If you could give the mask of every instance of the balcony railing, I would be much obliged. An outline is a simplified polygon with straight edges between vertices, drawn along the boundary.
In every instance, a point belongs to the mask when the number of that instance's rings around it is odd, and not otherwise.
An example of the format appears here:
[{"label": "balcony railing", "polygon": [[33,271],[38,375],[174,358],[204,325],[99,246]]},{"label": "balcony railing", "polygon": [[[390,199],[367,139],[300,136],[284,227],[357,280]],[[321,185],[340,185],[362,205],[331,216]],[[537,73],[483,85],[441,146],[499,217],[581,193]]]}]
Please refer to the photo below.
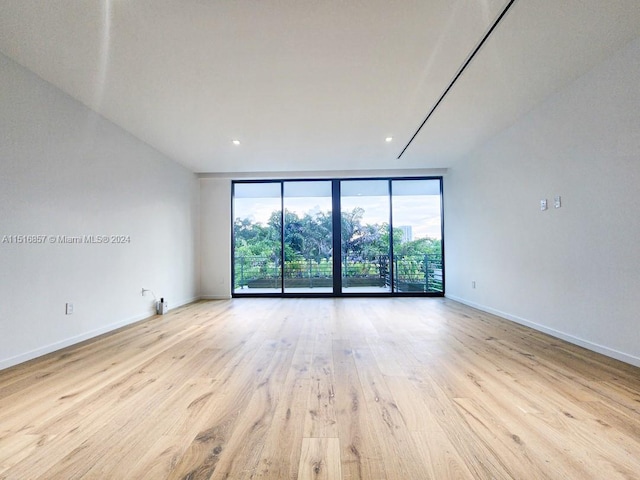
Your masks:
[{"label": "balcony railing", "polygon": [[[409,256],[396,256],[393,263],[394,291],[401,292],[443,292],[442,257],[439,253]],[[391,272],[388,255],[370,255],[366,256],[344,255],[342,259],[342,283],[344,287],[354,286],[389,287],[391,283]],[[234,289],[269,288],[281,289],[281,262],[279,258],[251,256],[241,256],[234,259]],[[301,258],[284,262],[284,275],[285,287],[291,288],[300,287],[331,287],[333,283],[333,267],[331,258],[318,260]]]}]

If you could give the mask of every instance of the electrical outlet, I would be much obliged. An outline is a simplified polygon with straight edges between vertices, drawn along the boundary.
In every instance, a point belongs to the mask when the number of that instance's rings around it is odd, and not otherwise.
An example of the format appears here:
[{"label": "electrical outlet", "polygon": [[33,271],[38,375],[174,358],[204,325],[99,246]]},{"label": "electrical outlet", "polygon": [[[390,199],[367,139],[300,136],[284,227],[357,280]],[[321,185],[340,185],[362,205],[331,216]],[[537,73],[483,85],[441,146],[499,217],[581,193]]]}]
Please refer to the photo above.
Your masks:
[{"label": "electrical outlet", "polygon": [[66,303],[65,311],[66,315],[69,315],[73,314],[74,310],[74,304],[72,303]]},{"label": "electrical outlet", "polygon": [[544,199],[540,200],[540,210],[543,211],[547,210],[548,206],[547,205],[547,199]]}]

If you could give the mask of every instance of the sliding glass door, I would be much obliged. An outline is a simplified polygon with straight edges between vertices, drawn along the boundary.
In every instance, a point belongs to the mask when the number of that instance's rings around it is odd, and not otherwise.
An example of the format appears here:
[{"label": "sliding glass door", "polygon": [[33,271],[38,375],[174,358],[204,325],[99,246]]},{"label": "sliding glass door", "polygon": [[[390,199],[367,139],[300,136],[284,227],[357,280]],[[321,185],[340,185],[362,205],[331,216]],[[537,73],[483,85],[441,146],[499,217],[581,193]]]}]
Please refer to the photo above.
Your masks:
[{"label": "sliding glass door", "polygon": [[258,182],[254,183],[234,183],[233,260],[234,294],[253,293],[280,293],[282,288],[281,210],[282,206],[280,182]]},{"label": "sliding glass door", "polygon": [[415,180],[393,180],[391,184],[392,190],[393,222],[394,228],[393,233],[394,245],[393,252],[394,292],[443,292],[442,244],[441,239],[442,228],[440,184],[439,180]]},{"label": "sliding glass door", "polygon": [[333,261],[332,240],[333,236],[332,215],[332,181],[293,181],[284,183],[284,293],[333,293]]},{"label": "sliding glass door", "polygon": [[341,292],[346,293],[382,293],[391,291],[390,234],[389,180],[346,180],[340,182],[341,228],[342,270]]},{"label": "sliding glass door", "polygon": [[439,295],[444,294],[444,270],[442,250],[442,178],[388,179],[285,180],[233,182],[233,261],[234,295]]}]

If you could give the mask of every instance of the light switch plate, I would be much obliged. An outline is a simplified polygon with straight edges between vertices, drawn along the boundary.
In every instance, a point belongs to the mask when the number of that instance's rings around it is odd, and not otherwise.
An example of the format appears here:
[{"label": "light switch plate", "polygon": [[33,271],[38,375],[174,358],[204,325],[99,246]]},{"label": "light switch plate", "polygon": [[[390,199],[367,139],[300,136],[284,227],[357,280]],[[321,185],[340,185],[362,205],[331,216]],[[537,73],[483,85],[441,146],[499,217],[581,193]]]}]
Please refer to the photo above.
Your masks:
[{"label": "light switch plate", "polygon": [[547,203],[547,199],[542,199],[540,202],[540,210],[545,211],[543,210],[547,210],[548,206]]},{"label": "light switch plate", "polygon": [[561,196],[557,195],[559,196],[555,196],[554,201],[554,207],[557,208],[561,208]]}]

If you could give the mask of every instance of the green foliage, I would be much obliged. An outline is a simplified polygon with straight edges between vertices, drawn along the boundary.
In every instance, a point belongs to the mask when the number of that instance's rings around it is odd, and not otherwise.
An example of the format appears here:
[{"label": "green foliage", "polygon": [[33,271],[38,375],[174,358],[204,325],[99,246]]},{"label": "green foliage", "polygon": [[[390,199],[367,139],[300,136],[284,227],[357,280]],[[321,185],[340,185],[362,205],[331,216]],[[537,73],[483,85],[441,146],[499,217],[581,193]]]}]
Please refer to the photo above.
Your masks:
[{"label": "green foliage", "polygon": [[[422,238],[407,242],[398,245],[395,238],[396,234],[394,228],[394,252],[396,256],[412,256],[428,254],[433,255],[441,255],[441,239]],[[402,236],[402,232],[400,231],[400,237]]]},{"label": "green foliage", "polygon": [[[281,225],[280,211],[273,211],[266,224],[255,223],[248,219],[236,218],[234,222],[235,266],[235,287],[248,283],[248,278],[279,279],[281,262],[280,239],[284,233],[285,278],[330,278],[332,273],[332,212],[307,213],[302,216],[285,209],[284,216],[284,232]],[[341,214],[343,273],[347,277],[385,277],[389,271],[390,229],[388,223],[376,224],[363,224],[364,209],[357,207],[349,211],[345,211]],[[396,227],[393,232],[393,239],[396,276],[398,280],[402,277],[410,281],[434,274],[434,267],[426,267],[425,255],[438,261],[441,254],[441,243],[440,239],[424,238],[403,242],[403,231]]]}]

